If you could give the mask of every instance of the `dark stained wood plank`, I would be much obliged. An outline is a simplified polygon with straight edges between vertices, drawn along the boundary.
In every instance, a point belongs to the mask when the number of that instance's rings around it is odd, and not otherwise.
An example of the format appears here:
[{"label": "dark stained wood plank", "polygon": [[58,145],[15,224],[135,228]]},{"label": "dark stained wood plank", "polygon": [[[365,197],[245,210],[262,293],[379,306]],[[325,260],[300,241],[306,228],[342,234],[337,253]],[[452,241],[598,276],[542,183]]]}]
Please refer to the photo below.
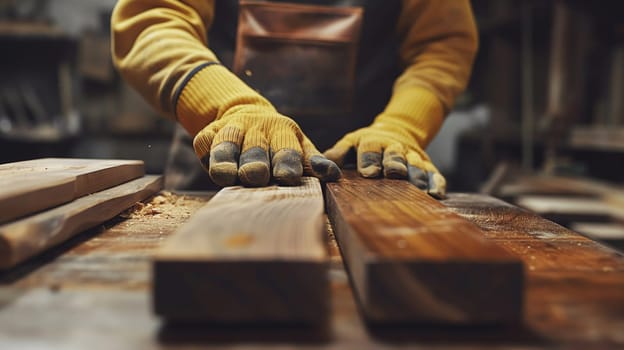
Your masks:
[{"label": "dark stained wood plank", "polygon": [[593,241],[533,213],[487,196],[472,194],[451,194],[443,203],[450,209],[480,226],[488,238],[502,244],[504,248],[518,254],[527,265],[526,323],[528,328],[552,344],[601,349],[618,349],[624,346],[624,337],[621,331],[624,323],[624,254]]},{"label": "dark stained wood plank", "polygon": [[160,250],[154,261],[154,300],[156,313],[170,320],[205,321],[228,323],[269,322],[319,323],[325,320],[328,312],[327,250],[323,238],[323,200],[319,181],[314,178],[305,178],[302,186],[254,188],[232,187],[223,189],[190,219]]},{"label": "dark stained wood plank", "polygon": [[486,196],[473,194],[453,194],[442,203],[463,217],[477,224],[483,231],[484,236],[500,245],[509,251],[523,258],[526,267],[529,272],[559,273],[563,275],[571,273],[592,273],[596,273],[620,271],[624,273],[624,261],[622,254],[608,247],[543,218],[532,212]]},{"label": "dark stained wood plank", "polygon": [[144,161],[132,160],[72,159],[66,158],[44,158],[0,165],[0,224],[14,219],[65,203],[77,198],[117,185],[144,175]]},{"label": "dark stained wood plank", "polygon": [[461,216],[478,225],[487,239],[492,241],[541,240],[547,241],[560,240],[567,241],[571,240],[575,241],[580,240],[587,241],[589,240],[551,221],[545,220],[533,212],[520,208],[501,200],[485,195],[456,193],[450,195],[442,203]]},{"label": "dark stained wood plank", "polygon": [[406,181],[381,179],[368,180],[348,172],[340,182],[327,184],[327,210],[365,315],[372,322],[417,322],[463,324],[519,321],[522,314],[523,282],[523,266],[518,258],[483,238],[478,227],[447,209],[441,204]]},{"label": "dark stained wood plank", "polygon": [[71,202],[55,208],[0,226],[0,269],[7,269],[45,250],[62,242],[84,230],[110,219],[131,206],[157,192],[162,188],[162,177],[156,176],[146,176],[127,183],[77,199]]}]

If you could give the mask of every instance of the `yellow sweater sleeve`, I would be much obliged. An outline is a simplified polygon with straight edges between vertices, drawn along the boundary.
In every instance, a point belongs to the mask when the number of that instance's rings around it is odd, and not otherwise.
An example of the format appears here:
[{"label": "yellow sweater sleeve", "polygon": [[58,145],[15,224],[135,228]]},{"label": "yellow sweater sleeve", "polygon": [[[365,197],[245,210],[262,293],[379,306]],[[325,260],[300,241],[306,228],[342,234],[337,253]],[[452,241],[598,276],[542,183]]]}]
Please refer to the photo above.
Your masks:
[{"label": "yellow sweater sleeve", "polygon": [[395,82],[391,99],[382,115],[391,116],[395,119],[404,121],[416,129],[415,136],[421,147],[425,148],[438,131],[445,115],[452,107],[456,98],[465,88],[469,78],[478,43],[478,36],[472,11],[468,0],[403,0],[403,6],[397,27],[401,42],[399,55],[405,69]]},{"label": "yellow sweater sleeve", "polygon": [[[112,15],[112,53],[114,63],[126,81],[144,96],[149,103],[169,117],[176,118],[193,136],[230,106],[240,103],[262,104],[271,109],[270,103],[251,89],[226,68],[219,65],[216,55],[207,48],[207,32],[214,16],[214,0],[119,0]],[[432,128],[441,122],[444,113],[452,107],[455,98],[465,87],[477,47],[476,29],[468,0],[405,0],[397,28],[402,39],[400,57],[406,68],[395,84],[392,98],[386,109],[386,114],[403,114],[417,124]],[[428,115],[427,120],[414,120],[414,115]],[[423,132],[427,135],[434,135],[437,129]]]},{"label": "yellow sweater sleeve", "polygon": [[465,88],[469,78],[478,43],[478,37],[475,23],[470,4],[468,0],[421,0],[417,1],[409,0],[404,0],[402,13],[399,19],[398,30],[402,40],[399,53],[401,61],[407,68],[397,80],[394,89],[401,90],[416,87],[424,88],[436,95],[447,111],[451,109],[455,99]]},{"label": "yellow sweater sleeve", "polygon": [[232,105],[243,103],[261,104],[272,109],[270,103],[250,88],[226,68],[220,65],[216,56],[207,46],[207,33],[214,16],[214,0],[120,0],[115,7],[111,21],[112,33],[112,53],[114,64],[127,82],[143,95],[146,100],[154,107],[170,118],[177,119],[193,136]]},{"label": "yellow sweater sleeve", "polygon": [[112,34],[112,54],[114,63],[126,81],[143,95],[145,99],[157,109],[172,117],[174,113],[172,103],[173,95],[187,74],[203,63],[217,62],[216,56],[206,47],[207,41],[206,31],[212,20],[214,8],[214,1],[200,0],[154,0],[150,1],[120,0],[115,7],[111,20]]}]

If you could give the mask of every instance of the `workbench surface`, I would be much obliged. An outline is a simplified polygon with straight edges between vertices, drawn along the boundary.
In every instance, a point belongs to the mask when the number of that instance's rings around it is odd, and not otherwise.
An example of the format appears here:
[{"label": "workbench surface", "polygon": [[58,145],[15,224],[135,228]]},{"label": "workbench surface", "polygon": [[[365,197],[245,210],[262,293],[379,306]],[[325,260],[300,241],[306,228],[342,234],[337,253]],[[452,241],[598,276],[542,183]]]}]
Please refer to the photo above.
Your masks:
[{"label": "workbench surface", "polygon": [[514,326],[455,328],[426,326],[376,327],[362,323],[337,246],[330,231],[329,249],[331,258],[332,313],[325,327],[314,329],[265,325],[234,328],[215,325],[165,325],[152,314],[150,295],[150,257],[156,248],[200,207],[210,196],[183,196],[164,193],[155,198],[147,205],[86,232],[40,257],[0,275],[0,349],[143,349],[160,348],[293,349],[301,346],[338,349],[433,348],[439,349],[490,348],[554,348],[604,349],[624,347],[624,255],[525,211],[486,196],[467,194],[451,194],[444,204],[484,229],[487,237],[524,259],[527,274],[524,324]]}]

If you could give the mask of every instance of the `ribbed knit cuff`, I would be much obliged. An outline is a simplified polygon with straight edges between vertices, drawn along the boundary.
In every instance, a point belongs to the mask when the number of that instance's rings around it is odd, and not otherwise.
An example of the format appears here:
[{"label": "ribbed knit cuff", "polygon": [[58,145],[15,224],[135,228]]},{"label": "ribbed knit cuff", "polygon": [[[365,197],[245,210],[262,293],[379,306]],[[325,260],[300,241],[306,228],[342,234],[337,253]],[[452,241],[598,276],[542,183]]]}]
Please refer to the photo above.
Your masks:
[{"label": "ribbed knit cuff", "polygon": [[375,120],[374,124],[385,124],[390,123],[399,125],[404,129],[410,132],[417,140],[420,146],[425,148],[439,131],[444,119],[444,108],[438,97],[428,90],[418,87],[404,88],[394,92],[389,102],[384,111]]},{"label": "ribbed knit cuff", "polygon": [[176,104],[176,115],[179,122],[192,136],[196,135],[200,130],[213,121],[219,118],[231,108],[241,105],[255,105],[274,110],[271,104],[259,94],[248,86],[234,74],[222,65],[217,64],[205,65],[194,74],[182,89]]}]

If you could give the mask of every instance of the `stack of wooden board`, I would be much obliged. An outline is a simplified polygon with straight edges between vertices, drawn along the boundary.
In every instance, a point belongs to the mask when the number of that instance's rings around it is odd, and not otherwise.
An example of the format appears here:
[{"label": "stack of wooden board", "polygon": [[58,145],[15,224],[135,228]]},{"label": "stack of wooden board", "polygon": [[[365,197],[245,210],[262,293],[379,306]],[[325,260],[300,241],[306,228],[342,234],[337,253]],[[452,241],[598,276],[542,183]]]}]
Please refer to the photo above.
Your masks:
[{"label": "stack of wooden board", "polygon": [[144,176],[144,165],[142,161],[130,160],[106,160],[84,159],[45,158],[0,165],[0,269],[10,268],[50,247],[58,244],[78,233],[113,217],[134,204],[159,191],[162,187],[162,179],[157,176]]}]

